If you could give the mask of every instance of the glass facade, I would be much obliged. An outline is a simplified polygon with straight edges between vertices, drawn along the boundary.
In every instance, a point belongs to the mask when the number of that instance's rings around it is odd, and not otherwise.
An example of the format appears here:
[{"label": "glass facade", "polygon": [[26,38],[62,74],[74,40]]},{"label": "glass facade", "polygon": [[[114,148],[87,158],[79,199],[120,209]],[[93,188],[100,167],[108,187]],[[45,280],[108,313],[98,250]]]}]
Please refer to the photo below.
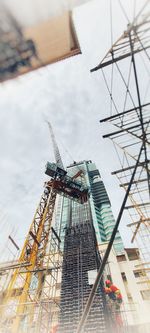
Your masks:
[{"label": "glass facade", "polygon": [[[82,162],[75,163],[66,168],[69,176],[74,177],[79,171],[83,171],[77,179],[82,183],[89,187],[90,193],[90,198],[88,202],[84,204],[80,204],[71,200],[67,198],[59,197],[58,202],[58,206],[56,218],[57,231],[60,237],[62,250],[64,245],[65,228],[70,226],[89,221],[92,216],[93,223],[95,230],[97,241],[100,244],[109,240],[111,236],[115,224],[115,220],[112,212],[109,198],[103,182],[100,175],[99,171],[95,165],[92,161],[80,161]],[[123,252],[124,248],[122,240],[118,230],[114,243],[114,248],[117,254]]]}]

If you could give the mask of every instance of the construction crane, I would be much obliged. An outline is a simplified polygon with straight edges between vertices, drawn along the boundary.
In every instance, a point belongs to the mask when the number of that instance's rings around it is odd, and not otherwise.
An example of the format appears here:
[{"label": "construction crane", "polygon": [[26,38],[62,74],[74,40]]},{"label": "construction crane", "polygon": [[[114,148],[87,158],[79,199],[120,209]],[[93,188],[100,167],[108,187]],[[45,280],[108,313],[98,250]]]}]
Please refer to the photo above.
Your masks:
[{"label": "construction crane", "polygon": [[12,269],[13,273],[7,288],[1,296],[1,304],[0,308],[1,318],[1,325],[0,332],[21,333],[29,331],[32,332],[47,332],[50,330],[51,313],[50,307],[53,302],[53,310],[55,305],[59,306],[55,300],[55,294],[53,290],[57,280],[58,270],[60,267],[60,239],[56,232],[52,226],[52,221],[57,194],[65,196],[82,204],[88,200],[89,194],[89,190],[75,179],[82,173],[79,172],[71,178],[67,174],[67,172],[64,168],[54,134],[50,123],[48,123],[49,128],[53,145],[56,163],[47,162],[45,174],[51,177],[44,185],[44,190],[39,203],[19,258],[17,266],[12,265],[9,269]]}]

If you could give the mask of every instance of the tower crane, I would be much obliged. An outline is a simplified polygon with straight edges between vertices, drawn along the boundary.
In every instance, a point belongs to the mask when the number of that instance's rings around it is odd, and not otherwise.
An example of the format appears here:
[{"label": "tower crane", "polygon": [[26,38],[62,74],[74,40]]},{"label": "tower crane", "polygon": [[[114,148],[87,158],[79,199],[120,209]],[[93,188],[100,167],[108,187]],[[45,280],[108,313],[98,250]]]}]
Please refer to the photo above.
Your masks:
[{"label": "tower crane", "polygon": [[[1,297],[1,325],[0,332],[9,333],[39,332],[40,333],[48,332],[50,329],[50,317],[49,307],[51,302],[54,301],[54,294],[49,292],[51,287],[51,280],[56,283],[56,278],[54,270],[58,271],[58,256],[60,239],[52,226],[52,221],[57,194],[59,194],[77,201],[82,204],[88,200],[89,194],[88,188],[76,180],[80,174],[79,172],[71,178],[68,176],[67,172],[64,168],[56,141],[51,124],[48,122],[50,132],[53,146],[56,163],[47,162],[45,173],[51,178],[44,183],[44,190],[37,208],[18,261],[18,265],[13,272],[8,287]],[[47,325],[46,321],[44,313],[47,313]],[[49,255],[47,255],[47,248],[49,248]],[[43,311],[39,312],[39,307],[41,310],[41,306]],[[44,289],[46,283],[48,287]],[[37,324],[40,320],[40,325]],[[46,282],[46,275],[48,277]],[[41,317],[38,316],[40,312]]]}]

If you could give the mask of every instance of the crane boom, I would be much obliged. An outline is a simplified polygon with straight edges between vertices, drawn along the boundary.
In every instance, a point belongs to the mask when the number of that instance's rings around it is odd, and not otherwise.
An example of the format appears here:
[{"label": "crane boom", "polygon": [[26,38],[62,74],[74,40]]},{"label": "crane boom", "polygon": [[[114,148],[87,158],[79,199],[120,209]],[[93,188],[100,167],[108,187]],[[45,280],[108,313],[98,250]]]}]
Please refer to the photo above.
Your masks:
[{"label": "crane boom", "polygon": [[61,157],[57,143],[55,137],[51,123],[48,121],[46,121],[48,125],[50,133],[53,146],[54,153],[55,157],[56,164],[62,169],[64,169],[64,167]]}]

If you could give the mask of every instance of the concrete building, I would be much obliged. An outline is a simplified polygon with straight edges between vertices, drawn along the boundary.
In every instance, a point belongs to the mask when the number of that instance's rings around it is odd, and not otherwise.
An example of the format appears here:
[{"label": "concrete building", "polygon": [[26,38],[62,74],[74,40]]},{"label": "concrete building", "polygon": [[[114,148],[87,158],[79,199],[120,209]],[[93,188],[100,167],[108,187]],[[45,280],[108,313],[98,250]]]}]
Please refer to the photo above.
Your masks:
[{"label": "concrete building", "polygon": [[[124,319],[131,327],[132,332],[147,333],[150,331],[150,319],[149,315],[150,311],[150,297],[149,280],[147,276],[145,271],[143,271],[143,266],[141,261],[140,254],[138,248],[125,248],[123,253],[117,256],[114,248],[112,248],[105,271],[105,277],[112,280],[113,284],[115,284],[121,291],[123,298],[123,303],[121,307],[122,314]],[[99,250],[102,256],[105,251],[108,243],[104,243],[99,245]]]}]

